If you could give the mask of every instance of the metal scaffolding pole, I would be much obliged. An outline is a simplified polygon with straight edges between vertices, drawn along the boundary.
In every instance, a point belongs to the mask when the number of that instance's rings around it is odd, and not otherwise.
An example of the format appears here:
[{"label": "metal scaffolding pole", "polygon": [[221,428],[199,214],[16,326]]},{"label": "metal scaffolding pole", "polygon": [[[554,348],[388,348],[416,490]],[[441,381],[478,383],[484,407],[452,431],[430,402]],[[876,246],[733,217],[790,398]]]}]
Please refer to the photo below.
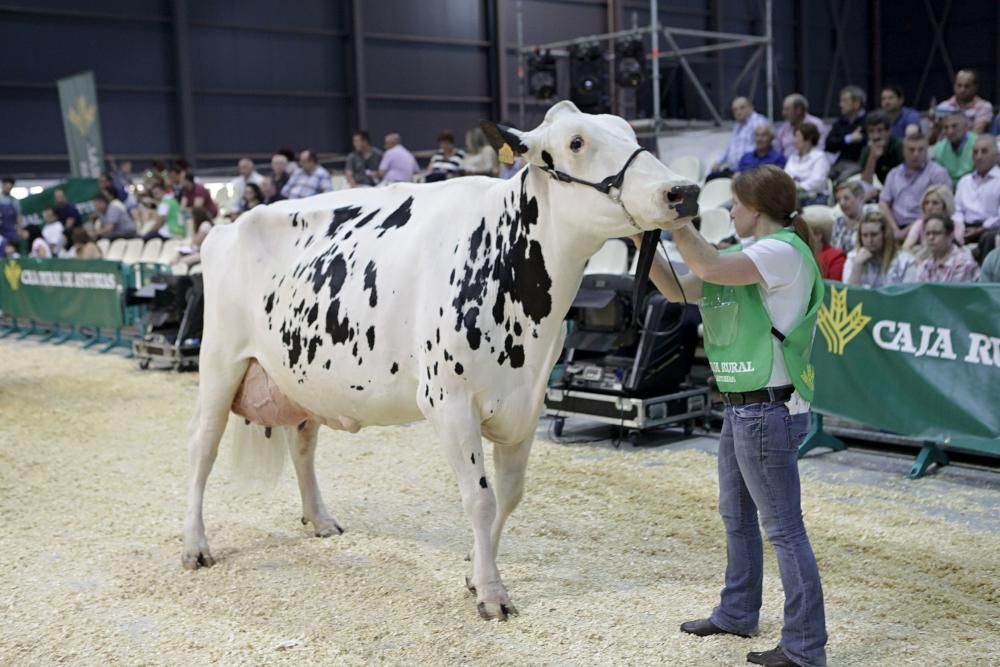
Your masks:
[{"label": "metal scaffolding pole", "polygon": [[653,127],[654,133],[658,134],[660,129],[661,113],[660,71],[658,38],[659,30],[658,0],[650,0],[650,20],[651,42],[652,70],[652,91],[653,113]]},{"label": "metal scaffolding pole", "polygon": [[765,0],[765,26],[766,48],[766,85],[767,107],[767,115],[769,120],[774,120],[774,72],[772,20],[773,4],[773,0]]}]

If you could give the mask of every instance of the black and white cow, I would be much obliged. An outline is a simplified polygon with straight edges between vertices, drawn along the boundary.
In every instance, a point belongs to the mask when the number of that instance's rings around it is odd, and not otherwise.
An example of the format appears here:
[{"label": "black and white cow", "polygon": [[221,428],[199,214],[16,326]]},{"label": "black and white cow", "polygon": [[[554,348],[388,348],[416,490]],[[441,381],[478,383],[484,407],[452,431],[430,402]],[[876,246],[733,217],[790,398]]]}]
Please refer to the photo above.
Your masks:
[{"label": "black and white cow", "polygon": [[[552,106],[541,125],[528,133],[483,123],[496,148],[523,156],[529,165],[509,181],[476,176],[432,184],[349,190],[254,208],[234,224],[214,229],[202,247],[205,294],[205,321],[198,410],[190,443],[192,470],[182,561],[186,568],[213,565],[202,518],[203,492],[231,411],[244,417],[260,438],[281,427],[293,436],[289,446],[302,494],[303,522],[311,522],[320,537],[342,532],[321,498],[314,471],[314,453],[319,425],[355,432],[364,426],[400,424],[424,418],[431,421],[457,478],[464,507],[473,527],[472,574],[466,579],[483,617],[503,619],[515,612],[495,562],[503,524],[522,497],[527,461],[549,374],[563,347],[562,322],[577,292],[587,260],[607,240],[676,223],[680,203],[696,198],[698,189],[639,148],[630,125],[616,116],[583,114],[570,102]],[[481,437],[492,440],[495,478],[487,478]]]}]

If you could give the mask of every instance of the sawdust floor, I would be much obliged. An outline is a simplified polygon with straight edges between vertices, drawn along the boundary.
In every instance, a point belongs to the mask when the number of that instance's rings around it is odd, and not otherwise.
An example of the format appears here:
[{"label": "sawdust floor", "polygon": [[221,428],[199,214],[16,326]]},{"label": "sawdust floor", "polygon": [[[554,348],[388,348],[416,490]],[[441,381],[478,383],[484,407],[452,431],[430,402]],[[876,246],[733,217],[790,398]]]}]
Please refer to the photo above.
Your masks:
[{"label": "sawdust floor", "polygon": [[[677,632],[680,622],[706,614],[717,601],[725,555],[721,523],[716,513],[715,459],[708,453],[663,447],[626,454],[606,447],[535,444],[526,499],[510,520],[499,564],[520,615],[509,623],[482,622],[462,584],[471,537],[451,474],[426,424],[367,430],[355,435],[323,431],[318,456],[319,478],[331,510],[348,531],[338,538],[314,539],[299,523],[299,497],[290,465],[274,493],[250,497],[234,495],[223,451],[206,493],[206,525],[217,566],[191,573],[179,567],[186,467],[184,434],[196,392],[196,375],[138,370],[126,359],[28,342],[0,342],[0,664],[239,664],[741,665],[746,651],[773,647],[779,634],[782,599],[773,554],[766,546],[765,595],[760,637],[696,639]],[[819,560],[826,595],[830,665],[983,665],[1000,663],[1000,543],[997,533],[946,518],[984,512],[981,494],[997,491],[959,488],[915,503],[904,482],[890,487],[827,483],[803,468],[806,522]]]}]

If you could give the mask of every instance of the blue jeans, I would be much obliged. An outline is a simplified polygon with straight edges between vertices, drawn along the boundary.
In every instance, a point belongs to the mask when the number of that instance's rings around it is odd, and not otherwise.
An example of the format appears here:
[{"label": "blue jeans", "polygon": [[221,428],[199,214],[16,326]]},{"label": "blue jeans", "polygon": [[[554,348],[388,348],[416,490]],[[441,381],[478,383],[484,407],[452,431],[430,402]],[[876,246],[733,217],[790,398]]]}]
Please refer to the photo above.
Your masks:
[{"label": "blue jeans", "polygon": [[797,462],[797,450],[809,426],[809,413],[790,415],[784,403],[755,403],[727,407],[719,445],[718,466],[720,494],[719,507],[727,535],[727,565],[720,603],[713,611],[711,621],[728,632],[747,634],[756,633],[762,600],[763,548],[758,518],[775,550],[785,596],[784,617],[780,643],[786,654],[797,663],[811,667],[826,665],[825,646],[827,639],[822,589],[816,561],[803,523],[800,504],[800,483]]}]

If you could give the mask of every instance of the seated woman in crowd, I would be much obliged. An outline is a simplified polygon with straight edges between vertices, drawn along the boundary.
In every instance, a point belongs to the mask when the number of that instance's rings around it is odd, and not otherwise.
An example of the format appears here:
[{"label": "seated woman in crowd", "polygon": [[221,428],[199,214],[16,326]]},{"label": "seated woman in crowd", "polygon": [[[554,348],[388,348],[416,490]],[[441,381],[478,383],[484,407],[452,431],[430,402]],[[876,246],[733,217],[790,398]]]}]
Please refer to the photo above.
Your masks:
[{"label": "seated woman in crowd", "polygon": [[923,282],[973,282],[978,279],[980,270],[979,266],[968,250],[955,242],[955,224],[948,215],[932,214],[924,219],[924,233],[928,255],[917,267],[915,280]]},{"label": "seated woman in crowd", "polygon": [[801,215],[806,222],[809,230],[809,241],[822,276],[826,280],[841,281],[846,255],[841,249],[830,244],[834,222],[832,216],[824,211],[809,211]]},{"label": "seated woman in crowd", "polygon": [[799,194],[800,206],[815,204],[827,204],[830,192],[826,191],[830,165],[825,153],[817,146],[820,139],[820,132],[814,124],[805,122],[795,132],[794,138],[796,151],[788,159],[785,166],[785,171],[795,181]]},{"label": "seated woman in crowd", "polygon": [[438,137],[439,150],[431,157],[428,167],[428,172],[425,177],[425,182],[433,182],[445,180],[459,175],[465,155],[463,151],[456,149],[453,133],[449,130],[444,130]]},{"label": "seated woman in crowd", "polygon": [[[178,249],[178,256],[173,260],[172,265],[184,264],[189,267],[200,263],[200,246],[213,227],[212,219],[206,210],[201,207],[194,207],[191,212],[191,224],[193,233],[191,246],[186,246]],[[258,196],[260,191],[257,185],[248,183],[246,189],[250,191],[250,186],[257,190]]]},{"label": "seated woman in crowd", "polygon": [[[243,196],[243,212],[247,211],[263,203],[264,203],[264,195],[262,190],[257,184],[251,183],[247,183],[244,189]],[[210,217],[211,212],[206,209]],[[198,231],[196,227],[195,234]]]},{"label": "seated woman in crowd", "polygon": [[[911,224],[903,244],[903,248],[910,251],[920,260],[927,257],[926,240],[924,232],[924,222],[930,215],[939,215],[951,218],[955,213],[954,195],[949,187],[939,184],[935,184],[928,187],[922,195],[920,205],[922,216]],[[955,223],[955,240],[959,245],[963,243],[965,227],[963,223]]]},{"label": "seated woman in crowd", "polygon": [[879,212],[874,211],[865,214],[858,228],[858,237],[855,249],[848,253],[843,272],[844,282],[849,284],[875,288],[907,282],[910,278],[914,263],[913,257],[906,251],[899,251],[894,239],[892,225],[888,219]]},{"label": "seated woman in crowd", "polygon": [[81,227],[73,228],[71,235],[72,241],[72,245],[62,256],[67,258],[86,259],[102,259],[102,253],[88,231]]},{"label": "seated woman in crowd", "polygon": [[860,181],[849,181],[841,183],[836,187],[835,194],[841,213],[834,220],[830,244],[847,254],[856,247],[857,231],[862,218],[865,195],[864,187]]},{"label": "seated woman in crowd", "polygon": [[465,175],[480,175],[497,176],[498,157],[496,152],[489,143],[483,131],[478,127],[474,127],[466,132],[465,140],[467,152],[462,163],[462,170]]}]

